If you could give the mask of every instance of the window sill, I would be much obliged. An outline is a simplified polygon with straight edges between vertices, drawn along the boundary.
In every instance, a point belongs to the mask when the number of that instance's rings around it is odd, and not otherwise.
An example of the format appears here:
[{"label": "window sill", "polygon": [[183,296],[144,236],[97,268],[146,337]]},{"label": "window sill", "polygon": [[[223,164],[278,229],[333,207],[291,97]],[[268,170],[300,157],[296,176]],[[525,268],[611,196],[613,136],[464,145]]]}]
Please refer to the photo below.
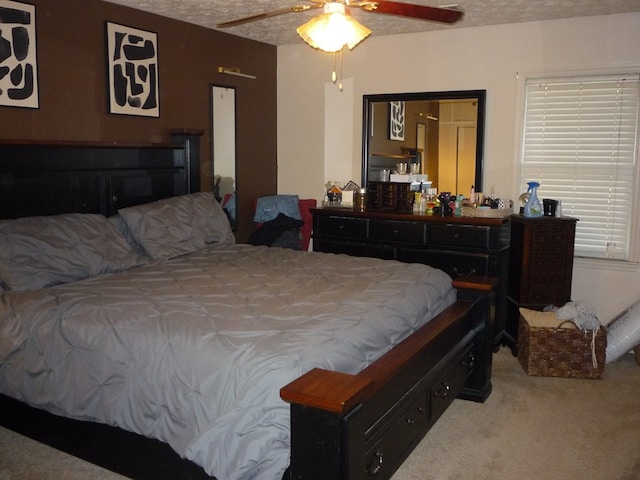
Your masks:
[{"label": "window sill", "polygon": [[606,270],[611,270],[629,272],[634,272],[638,270],[639,263],[637,262],[618,260],[589,258],[583,257],[574,257],[574,266],[586,268]]}]

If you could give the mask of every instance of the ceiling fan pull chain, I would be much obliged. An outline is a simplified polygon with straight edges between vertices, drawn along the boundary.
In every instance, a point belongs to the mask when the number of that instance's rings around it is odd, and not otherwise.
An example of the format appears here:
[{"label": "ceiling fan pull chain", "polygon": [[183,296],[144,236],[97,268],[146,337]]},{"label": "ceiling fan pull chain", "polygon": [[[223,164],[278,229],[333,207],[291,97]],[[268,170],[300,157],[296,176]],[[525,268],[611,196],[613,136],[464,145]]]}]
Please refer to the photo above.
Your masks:
[{"label": "ceiling fan pull chain", "polygon": [[[343,75],[343,53],[344,47],[338,51],[333,52],[334,60],[333,64],[332,79],[332,83],[338,83],[338,87],[341,92],[343,89],[342,77]],[[338,54],[339,56],[339,66],[338,63]]]},{"label": "ceiling fan pull chain", "polygon": [[331,79],[334,84],[336,83],[337,79],[337,67],[336,69],[337,61],[337,52],[333,52],[333,67]]},{"label": "ceiling fan pull chain", "polygon": [[343,75],[343,55],[344,47],[340,50],[339,54],[340,58],[339,73],[339,77],[338,86],[340,91],[344,90],[343,89],[343,85],[342,81]]}]

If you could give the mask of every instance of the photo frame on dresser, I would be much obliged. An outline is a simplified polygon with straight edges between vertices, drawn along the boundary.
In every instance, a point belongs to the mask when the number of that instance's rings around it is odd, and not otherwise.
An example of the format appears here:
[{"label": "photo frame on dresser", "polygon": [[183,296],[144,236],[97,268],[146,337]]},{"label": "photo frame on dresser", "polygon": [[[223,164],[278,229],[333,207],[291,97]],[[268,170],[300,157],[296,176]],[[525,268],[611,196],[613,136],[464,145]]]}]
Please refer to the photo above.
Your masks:
[{"label": "photo frame on dresser", "polygon": [[159,106],[158,46],[156,33],[110,22],[106,22],[106,36],[108,83],[108,103],[109,113],[153,117],[159,117],[160,113]]},{"label": "photo frame on dresser", "polygon": [[0,69],[5,71],[0,77],[0,106],[9,106],[39,109],[37,54],[35,5],[11,0],[0,0]]}]

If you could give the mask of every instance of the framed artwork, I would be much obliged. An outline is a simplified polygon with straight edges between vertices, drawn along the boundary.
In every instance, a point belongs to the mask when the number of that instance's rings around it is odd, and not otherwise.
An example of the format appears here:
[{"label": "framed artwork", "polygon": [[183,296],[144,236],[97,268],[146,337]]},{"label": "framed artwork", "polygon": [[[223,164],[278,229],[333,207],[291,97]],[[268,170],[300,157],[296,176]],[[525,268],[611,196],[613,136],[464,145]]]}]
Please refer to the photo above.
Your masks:
[{"label": "framed artwork", "polygon": [[405,137],[405,101],[391,101],[389,104],[389,139],[403,141]]},{"label": "framed artwork", "polygon": [[157,34],[110,22],[106,22],[107,50],[108,92],[109,113],[155,117],[159,117],[159,91]]},{"label": "framed artwork", "polygon": [[0,0],[0,105],[33,108],[39,108],[36,35],[35,5],[7,0]]}]

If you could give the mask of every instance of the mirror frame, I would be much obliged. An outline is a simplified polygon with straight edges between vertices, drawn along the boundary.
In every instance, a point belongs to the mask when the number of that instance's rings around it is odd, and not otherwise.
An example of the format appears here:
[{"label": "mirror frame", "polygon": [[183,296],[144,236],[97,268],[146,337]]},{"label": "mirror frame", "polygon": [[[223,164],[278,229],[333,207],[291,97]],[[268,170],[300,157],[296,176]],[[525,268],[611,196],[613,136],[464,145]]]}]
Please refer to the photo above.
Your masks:
[{"label": "mirror frame", "polygon": [[[216,88],[219,88],[233,91],[233,135],[229,136],[225,136],[222,140],[228,140],[231,136],[233,143],[232,149],[233,153],[233,178],[234,186],[233,191],[235,194],[235,219],[229,218],[233,231],[236,231],[238,226],[238,183],[237,172],[238,174],[237,161],[237,87],[230,85],[212,83],[210,86],[210,103],[211,115],[210,113],[211,133],[210,151],[211,159],[211,188],[214,193],[216,190],[215,180],[216,170],[216,157],[215,153],[216,149],[216,122],[221,120],[216,118],[215,95]],[[223,197],[219,200],[222,204]],[[229,215],[225,208],[225,212]]]},{"label": "mirror frame", "polygon": [[476,99],[478,103],[476,133],[475,183],[474,185],[475,191],[482,191],[484,149],[486,103],[486,90],[465,90],[461,91],[423,92],[378,94],[363,95],[363,118],[362,141],[362,186],[366,186],[368,182],[368,161],[370,154],[370,131],[372,127],[372,103],[399,101],[420,101],[462,99]]}]

